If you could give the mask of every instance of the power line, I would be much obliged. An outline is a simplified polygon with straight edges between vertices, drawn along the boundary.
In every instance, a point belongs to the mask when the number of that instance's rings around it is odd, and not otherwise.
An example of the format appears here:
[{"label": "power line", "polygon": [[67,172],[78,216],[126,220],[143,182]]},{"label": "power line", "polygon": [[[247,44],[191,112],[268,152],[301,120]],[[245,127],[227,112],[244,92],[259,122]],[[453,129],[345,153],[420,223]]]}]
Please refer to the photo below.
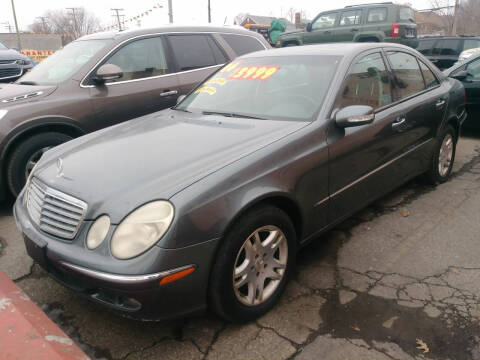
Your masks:
[{"label": "power line", "polygon": [[115,14],[111,16],[113,16],[117,18],[118,27],[121,32],[122,30],[120,16],[125,16],[119,13],[119,12],[125,10],[122,8],[110,8],[112,9],[110,10],[115,12]]}]

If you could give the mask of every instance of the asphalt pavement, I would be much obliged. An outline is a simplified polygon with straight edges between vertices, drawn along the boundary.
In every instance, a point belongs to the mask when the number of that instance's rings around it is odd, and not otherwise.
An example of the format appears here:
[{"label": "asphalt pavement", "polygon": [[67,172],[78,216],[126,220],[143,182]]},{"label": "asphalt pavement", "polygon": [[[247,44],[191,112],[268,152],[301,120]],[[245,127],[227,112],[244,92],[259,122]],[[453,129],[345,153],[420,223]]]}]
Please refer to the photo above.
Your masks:
[{"label": "asphalt pavement", "polygon": [[212,315],[165,323],[139,322],[122,318],[82,298],[53,281],[27,255],[11,214],[11,201],[0,205],[0,267],[93,359],[240,359],[405,360],[409,359],[480,360],[480,135],[462,137],[457,148],[457,156],[451,181],[433,188],[414,180],[363,210],[301,251],[295,276],[278,305],[269,313],[255,322],[241,325],[228,324]]}]

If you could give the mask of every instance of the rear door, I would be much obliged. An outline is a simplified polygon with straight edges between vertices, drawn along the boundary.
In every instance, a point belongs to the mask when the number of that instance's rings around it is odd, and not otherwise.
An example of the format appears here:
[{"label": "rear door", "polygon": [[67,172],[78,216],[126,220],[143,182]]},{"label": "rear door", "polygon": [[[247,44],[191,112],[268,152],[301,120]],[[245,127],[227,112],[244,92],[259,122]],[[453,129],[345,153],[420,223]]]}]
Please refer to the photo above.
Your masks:
[{"label": "rear door", "polygon": [[338,22],[339,12],[331,12],[327,13],[323,13],[317,16],[312,23],[312,27],[311,31],[304,33],[303,38],[303,43],[306,44],[319,43],[332,42],[336,41],[336,30],[334,33],[334,29]]},{"label": "rear door", "polygon": [[340,12],[340,18],[338,27],[335,30],[335,41],[353,41],[354,37],[360,30],[361,23],[362,19],[362,9],[357,9],[355,10],[348,10]]},{"label": "rear door", "polygon": [[171,34],[167,36],[169,44],[176,66],[179,84],[179,94],[186,94],[202,81],[218,69],[224,64],[230,60],[224,51],[214,39],[211,34],[206,33],[198,34],[186,34]]},{"label": "rear door", "polygon": [[176,95],[178,91],[178,80],[172,68],[172,64],[167,53],[163,36],[151,36],[129,41],[122,45],[97,66],[97,68],[104,64],[114,64],[120,67],[124,75],[120,78],[102,85],[96,84],[92,79],[96,71],[95,69],[87,80],[90,88],[90,94],[94,107],[97,121],[102,122],[102,127],[111,125],[173,106],[176,101]]},{"label": "rear door", "polygon": [[329,221],[335,221],[364,207],[367,202],[381,195],[397,185],[402,178],[398,177],[393,168],[386,165],[402,152],[403,146],[401,139],[397,139],[397,133],[392,129],[392,124],[401,113],[400,109],[392,107],[394,99],[392,89],[392,82],[380,48],[361,55],[354,60],[337,97],[334,109],[340,109],[353,105],[367,105],[375,108],[375,119],[372,124],[356,127],[341,129],[331,120],[328,136],[329,152],[329,184],[330,196]]}]

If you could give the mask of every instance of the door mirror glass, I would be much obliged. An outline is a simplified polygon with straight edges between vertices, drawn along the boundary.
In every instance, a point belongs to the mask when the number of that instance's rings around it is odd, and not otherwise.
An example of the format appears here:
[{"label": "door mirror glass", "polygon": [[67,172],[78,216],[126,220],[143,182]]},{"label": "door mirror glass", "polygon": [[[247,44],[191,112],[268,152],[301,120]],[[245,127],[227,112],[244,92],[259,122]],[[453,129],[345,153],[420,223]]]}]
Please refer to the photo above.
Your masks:
[{"label": "door mirror glass", "polygon": [[309,32],[312,30],[312,23],[307,23],[306,27],[306,31]]},{"label": "door mirror glass", "polygon": [[176,104],[178,105],[179,104],[185,99],[186,95],[181,95],[179,96],[178,96]]},{"label": "door mirror glass", "polygon": [[123,76],[123,72],[121,68],[119,66],[112,64],[104,64],[97,69],[95,80],[100,83],[105,83],[105,82],[121,78]]},{"label": "door mirror glass", "polygon": [[338,126],[342,128],[360,126],[372,123],[374,121],[375,115],[371,106],[359,105],[351,105],[353,106],[348,106],[338,111],[335,115],[335,121]]},{"label": "door mirror glass", "polygon": [[464,70],[462,70],[450,75],[451,78],[456,79],[460,81],[464,81],[468,76],[468,72]]}]

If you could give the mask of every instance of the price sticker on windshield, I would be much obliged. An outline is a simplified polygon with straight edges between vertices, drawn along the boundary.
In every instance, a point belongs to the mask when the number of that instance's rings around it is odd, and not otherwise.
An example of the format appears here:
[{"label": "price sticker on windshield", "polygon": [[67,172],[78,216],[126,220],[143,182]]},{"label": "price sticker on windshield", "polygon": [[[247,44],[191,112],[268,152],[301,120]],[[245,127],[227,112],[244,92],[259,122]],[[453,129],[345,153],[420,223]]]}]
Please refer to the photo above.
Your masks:
[{"label": "price sticker on windshield", "polygon": [[261,66],[245,66],[237,68],[232,74],[228,76],[228,79],[255,80],[259,80],[263,81],[267,80],[271,77],[277,72],[280,67],[276,66],[263,65]]},{"label": "price sticker on windshield", "polygon": [[219,71],[220,74],[226,73],[232,71],[242,63],[239,61],[228,64]]}]

